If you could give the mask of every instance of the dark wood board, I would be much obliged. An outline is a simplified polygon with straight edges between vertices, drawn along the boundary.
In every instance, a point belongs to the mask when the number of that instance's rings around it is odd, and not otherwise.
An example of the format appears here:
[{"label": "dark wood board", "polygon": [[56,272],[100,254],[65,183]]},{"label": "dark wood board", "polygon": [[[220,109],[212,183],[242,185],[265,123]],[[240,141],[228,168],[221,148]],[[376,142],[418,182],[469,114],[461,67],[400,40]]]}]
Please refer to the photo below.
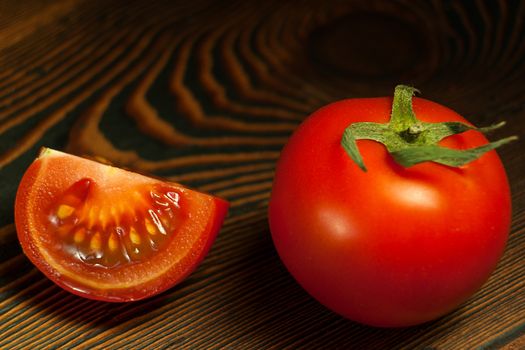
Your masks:
[{"label": "dark wood board", "polygon": [[[0,3],[0,349],[92,348],[97,349],[215,349],[525,349],[525,149],[525,1],[482,1],[173,1],[5,0]],[[509,243],[498,268],[481,290],[454,312],[426,325],[400,329],[383,329],[367,327],[348,321],[324,308],[299,287],[280,262],[269,234],[266,212],[275,164],[285,140],[302,120],[320,106],[342,98],[391,95],[395,85],[402,82],[418,87],[426,98],[447,105],[480,126],[506,119],[509,126],[491,136],[493,140],[512,133],[522,138],[498,151],[507,169],[512,191],[513,217]],[[134,303],[112,304],[83,299],[63,291],[43,276],[22,253],[13,223],[13,204],[19,179],[42,145],[77,154],[105,157],[116,165],[161,176],[229,199],[231,211],[218,238],[203,264],[185,282],[154,298]]]}]

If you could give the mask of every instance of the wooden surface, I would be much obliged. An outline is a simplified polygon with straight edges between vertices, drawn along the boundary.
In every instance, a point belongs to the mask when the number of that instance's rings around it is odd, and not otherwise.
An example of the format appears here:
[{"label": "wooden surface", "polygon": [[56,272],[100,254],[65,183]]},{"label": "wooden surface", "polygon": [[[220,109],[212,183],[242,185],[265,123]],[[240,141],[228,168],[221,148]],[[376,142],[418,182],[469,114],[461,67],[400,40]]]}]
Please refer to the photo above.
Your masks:
[{"label": "wooden surface", "polygon": [[[0,349],[22,348],[173,349],[187,348],[270,349],[525,349],[525,157],[523,137],[525,129],[525,1],[239,1],[143,1],[33,0],[0,1]],[[284,142],[301,120],[323,104],[346,97],[391,95],[394,84],[401,82],[416,85],[425,97],[447,105],[479,125],[507,119],[509,126],[492,139],[511,133],[523,138],[499,151],[507,169],[513,193],[513,219],[510,240],[500,266],[480,292],[454,312],[432,323],[405,329],[376,329],[355,324],[331,313],[308,296],[287,273],[274,250],[268,228],[266,210],[275,163]],[[13,225],[13,204],[18,181],[42,145],[78,154],[102,156],[120,166],[159,175],[229,199],[232,205],[230,214],[206,261],[185,282],[161,295],[145,301],[128,304],[111,304],[86,300],[64,292],[38,272],[21,253]]]}]

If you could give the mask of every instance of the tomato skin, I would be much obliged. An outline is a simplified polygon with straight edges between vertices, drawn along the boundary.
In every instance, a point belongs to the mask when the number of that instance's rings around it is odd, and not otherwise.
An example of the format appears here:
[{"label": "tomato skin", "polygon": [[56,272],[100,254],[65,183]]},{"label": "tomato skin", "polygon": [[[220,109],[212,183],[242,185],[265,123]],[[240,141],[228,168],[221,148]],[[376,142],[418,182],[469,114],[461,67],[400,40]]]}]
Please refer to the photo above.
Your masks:
[{"label": "tomato skin", "polygon": [[[345,317],[364,324],[385,327],[411,326],[435,319],[454,309],[479,289],[495,268],[507,241],[511,215],[510,191],[505,171],[495,150],[458,169],[428,162],[405,168],[395,163],[383,145],[369,140],[356,141],[368,169],[365,173],[351,160],[340,144],[345,127],[355,122],[389,122],[392,98],[349,99],[333,103],[315,112],[301,124],[283,149],[277,167],[269,207],[269,222],[274,244],[285,266],[304,289],[324,305]],[[428,122],[467,121],[452,110],[428,100],[413,98],[413,107],[418,119]],[[488,143],[483,135],[473,130],[444,139],[440,144],[446,147],[464,149]]]},{"label": "tomato skin", "polygon": [[[222,199],[185,188],[178,184],[165,182],[52,150],[47,150],[51,155],[38,157],[29,167],[21,180],[17,193],[15,205],[15,220],[18,237],[25,254],[38,269],[59,286],[73,294],[92,299],[113,302],[122,302],[140,300],[160,293],[180,282],[193,272],[209,251],[220,229],[228,209],[228,203]],[[92,177],[103,193],[104,184],[118,185],[121,181],[123,188],[139,189],[143,186],[162,184],[180,191],[189,207],[202,212],[191,212],[189,221],[198,221],[198,223],[184,224],[179,235],[170,240],[166,249],[145,261],[115,268],[103,269],[84,264],[80,261],[68,261],[55,252],[53,247],[60,244],[59,239],[47,234],[48,228],[44,227],[49,214],[46,209],[65,188],[84,176]],[[103,179],[99,176],[109,172],[111,179]],[[127,206],[134,205],[128,200]],[[193,232],[192,228],[201,228]],[[157,276],[156,271],[162,271]]]}]

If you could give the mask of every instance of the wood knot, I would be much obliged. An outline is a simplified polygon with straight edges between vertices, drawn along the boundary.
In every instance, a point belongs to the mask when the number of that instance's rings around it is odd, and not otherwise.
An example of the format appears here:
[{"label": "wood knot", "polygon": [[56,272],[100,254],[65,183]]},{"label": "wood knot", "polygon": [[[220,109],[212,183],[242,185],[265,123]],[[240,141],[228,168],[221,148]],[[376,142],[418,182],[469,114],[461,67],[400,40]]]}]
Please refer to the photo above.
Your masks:
[{"label": "wood knot", "polygon": [[336,74],[341,74],[353,78],[362,79],[387,80],[392,78],[403,77],[409,78],[419,72],[422,66],[429,60],[433,50],[430,46],[430,42],[422,31],[425,26],[419,26],[412,20],[408,20],[395,14],[371,13],[350,13],[335,19],[313,30],[310,36],[310,52],[315,62],[332,71]]}]

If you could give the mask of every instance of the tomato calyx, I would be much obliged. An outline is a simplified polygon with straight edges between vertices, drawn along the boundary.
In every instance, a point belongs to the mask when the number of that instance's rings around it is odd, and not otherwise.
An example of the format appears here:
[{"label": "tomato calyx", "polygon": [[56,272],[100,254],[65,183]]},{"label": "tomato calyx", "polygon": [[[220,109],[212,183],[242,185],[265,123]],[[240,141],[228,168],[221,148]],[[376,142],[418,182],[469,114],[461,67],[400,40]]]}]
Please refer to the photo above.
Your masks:
[{"label": "tomato calyx", "polygon": [[419,163],[429,161],[453,167],[459,167],[476,159],[487,152],[517,139],[517,136],[512,136],[474,148],[459,150],[439,146],[438,142],[449,136],[472,130],[486,133],[504,126],[506,122],[502,122],[486,127],[479,128],[460,122],[452,122],[430,123],[418,120],[412,108],[412,98],[418,90],[409,86],[399,85],[395,88],[391,116],[389,123],[361,122],[352,124],[345,129],[341,141],[342,146],[350,157],[363,171],[367,171],[365,164],[357,146],[356,141],[360,139],[367,139],[382,143],[393,157],[396,162],[404,167],[409,167]]}]

